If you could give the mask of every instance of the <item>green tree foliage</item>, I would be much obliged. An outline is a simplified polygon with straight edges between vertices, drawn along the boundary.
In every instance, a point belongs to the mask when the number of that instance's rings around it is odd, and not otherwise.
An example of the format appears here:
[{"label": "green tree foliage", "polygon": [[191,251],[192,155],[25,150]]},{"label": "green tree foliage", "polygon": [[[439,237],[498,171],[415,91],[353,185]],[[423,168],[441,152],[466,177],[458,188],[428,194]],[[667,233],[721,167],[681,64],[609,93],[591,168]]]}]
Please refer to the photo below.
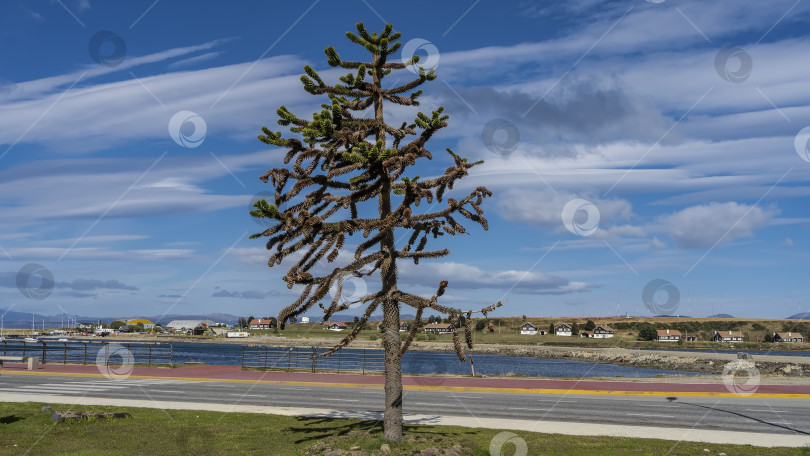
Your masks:
[{"label": "green tree foliage", "polygon": [[[391,441],[401,441],[402,419],[401,359],[415,336],[425,309],[447,315],[450,323],[457,325],[462,314],[468,322],[473,312],[439,304],[449,282],[437,279],[437,292],[428,298],[398,288],[397,262],[439,258],[450,254],[448,249],[426,250],[428,240],[468,233],[462,221],[489,227],[480,205],[492,193],[484,187],[477,187],[470,194],[445,199],[445,194],[479,162],[472,162],[447,149],[450,166],[440,175],[425,180],[410,173],[417,161],[434,159],[426,144],[436,132],[446,127],[449,117],[441,106],[428,113],[416,112],[413,121],[391,126],[384,119],[384,105],[396,106],[401,110],[418,105],[421,92],[417,87],[436,78],[434,71],[421,68],[415,77],[402,71],[419,61],[418,55],[405,62],[389,58],[400,49],[400,34],[388,23],[380,33],[369,33],[361,22],[356,25],[357,33],[347,32],[346,37],[371,55],[366,61],[344,60],[333,46],[325,50],[329,66],[347,71],[339,83],[329,84],[310,66],[305,66],[301,80],[306,91],[323,99],[320,110],[309,119],[298,117],[283,105],[277,110],[278,124],[290,130],[288,135],[262,126],[261,142],[286,150],[283,167],[271,169],[259,178],[275,188],[273,202],[257,200],[250,215],[270,221],[271,227],[250,237],[268,237],[266,248],[272,252],[267,265],[273,267],[286,259],[293,264],[283,278],[288,287],[302,290],[299,298],[279,312],[279,325],[320,303],[324,310],[324,320],[349,308],[366,306],[359,323],[334,347],[321,356],[328,356],[351,343],[374,311],[382,307],[384,321],[385,395],[384,435]],[[345,278],[378,279],[381,287],[351,302],[341,299]],[[400,305],[415,309],[415,322],[403,343],[399,334]],[[453,342],[460,360],[466,359],[458,331],[453,332]],[[392,73],[407,76],[410,81],[391,85],[383,80]],[[338,255],[349,248],[347,238],[355,235],[358,243],[346,259]],[[466,346],[472,348],[471,327],[466,323],[464,330]],[[397,247],[395,231],[406,239],[403,245]],[[321,304],[327,293],[335,297],[327,304]],[[485,315],[501,302],[479,311]],[[417,212],[421,203],[429,208]],[[364,116],[371,109],[372,118]]]},{"label": "green tree foliage", "polygon": [[482,319],[480,319],[476,322],[475,326],[475,330],[478,331],[483,331],[486,326],[486,320]]},{"label": "green tree foliage", "polygon": [[648,323],[646,323],[640,326],[638,336],[640,340],[645,340],[649,341],[657,339],[657,332],[655,327]]},{"label": "green tree foliage", "polygon": [[595,329],[596,325],[594,321],[589,319],[584,326],[584,330],[588,331],[592,331]]},{"label": "green tree foliage", "polygon": [[117,320],[110,323],[110,328],[117,330],[122,327],[126,325],[126,323],[125,321]]}]

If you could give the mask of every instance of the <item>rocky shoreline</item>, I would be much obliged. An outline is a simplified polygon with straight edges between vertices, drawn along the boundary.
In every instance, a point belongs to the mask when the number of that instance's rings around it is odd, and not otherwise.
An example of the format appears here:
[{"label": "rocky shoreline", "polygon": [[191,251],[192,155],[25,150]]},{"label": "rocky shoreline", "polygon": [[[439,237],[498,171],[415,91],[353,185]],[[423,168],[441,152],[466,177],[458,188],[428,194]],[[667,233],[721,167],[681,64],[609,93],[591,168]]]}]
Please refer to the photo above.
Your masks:
[{"label": "rocky shoreline", "polygon": [[[632,367],[661,369],[710,374],[725,374],[724,370],[736,371],[740,367],[734,363],[728,370],[726,366],[738,359],[736,354],[708,352],[690,352],[685,357],[683,352],[673,352],[616,348],[583,348],[501,345],[479,344],[474,347],[472,354],[488,354],[510,356],[520,356],[544,359],[564,359],[576,361],[604,363]],[[752,356],[750,360],[762,376],[810,377],[810,357],[791,357],[775,355]],[[268,339],[260,341],[261,344],[276,345],[331,347],[336,341],[325,339]],[[434,352],[454,352],[452,344],[435,342],[414,342],[410,350]],[[350,348],[366,348],[381,349],[381,341],[358,341],[353,342]],[[254,342],[260,342],[257,337]]]}]

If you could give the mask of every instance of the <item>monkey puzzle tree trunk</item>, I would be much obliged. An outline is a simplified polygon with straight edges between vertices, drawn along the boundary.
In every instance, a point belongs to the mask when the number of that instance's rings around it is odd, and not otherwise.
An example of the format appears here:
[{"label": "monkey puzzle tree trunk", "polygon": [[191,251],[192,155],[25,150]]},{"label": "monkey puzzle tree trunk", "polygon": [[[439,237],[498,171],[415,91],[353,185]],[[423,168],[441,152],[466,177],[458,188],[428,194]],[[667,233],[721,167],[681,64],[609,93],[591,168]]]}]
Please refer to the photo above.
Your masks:
[{"label": "monkey puzzle tree trunk", "polygon": [[[385,436],[389,441],[400,442],[402,438],[403,417],[402,412],[402,377],[400,357],[401,341],[399,334],[400,311],[398,301],[394,296],[397,286],[394,232],[393,228],[386,228],[380,243],[380,251],[383,255],[381,266],[382,291],[383,295],[384,335],[383,339],[385,376],[385,405],[383,427]],[[386,138],[384,122],[382,89],[379,70],[379,55],[374,55],[372,60],[374,69],[373,73],[374,97],[375,119],[378,124],[376,140],[381,149],[385,148]],[[391,184],[388,172],[383,166],[380,177],[382,186],[379,196],[379,216],[382,221],[391,214]]]}]

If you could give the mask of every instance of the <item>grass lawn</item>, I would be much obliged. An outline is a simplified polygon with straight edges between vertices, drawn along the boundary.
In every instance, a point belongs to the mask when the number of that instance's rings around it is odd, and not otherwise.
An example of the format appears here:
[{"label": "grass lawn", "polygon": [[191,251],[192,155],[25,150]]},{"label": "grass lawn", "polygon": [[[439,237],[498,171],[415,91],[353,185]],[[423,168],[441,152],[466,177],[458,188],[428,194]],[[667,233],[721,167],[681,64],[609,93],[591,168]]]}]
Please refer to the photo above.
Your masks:
[{"label": "grass lawn", "polygon": [[[0,403],[0,455],[41,454],[107,455],[112,454],[181,455],[319,455],[335,449],[348,450],[355,446],[355,455],[378,453],[384,441],[379,423],[360,420],[308,418],[253,414],[100,407],[74,407],[72,411],[125,411],[132,414],[132,419],[96,420],[56,424],[41,408],[47,404],[27,403]],[[559,454],[574,455],[719,455],[810,455],[810,449],[777,449],[626,438],[569,436],[515,431],[527,444],[529,455]],[[420,454],[420,450],[431,448],[448,449],[457,445],[455,454],[489,455],[490,441],[502,431],[441,426],[406,426],[406,442],[391,445],[392,454]],[[502,450],[502,456],[513,455],[514,447],[507,443]],[[51,405],[58,410],[69,410],[70,406]]]}]

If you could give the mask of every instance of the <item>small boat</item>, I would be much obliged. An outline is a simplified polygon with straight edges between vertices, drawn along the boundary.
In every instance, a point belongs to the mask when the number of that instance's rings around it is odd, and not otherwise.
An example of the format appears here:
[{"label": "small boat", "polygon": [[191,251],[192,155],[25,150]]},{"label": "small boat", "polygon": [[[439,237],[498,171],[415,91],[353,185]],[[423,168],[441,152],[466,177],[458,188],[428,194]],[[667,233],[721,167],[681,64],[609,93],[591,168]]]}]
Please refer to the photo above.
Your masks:
[{"label": "small boat", "polygon": [[40,341],[36,338],[31,337],[27,337],[23,340],[26,342],[38,342]]},{"label": "small boat", "polygon": [[69,342],[69,339],[65,338],[60,338],[56,341],[63,342]]}]

